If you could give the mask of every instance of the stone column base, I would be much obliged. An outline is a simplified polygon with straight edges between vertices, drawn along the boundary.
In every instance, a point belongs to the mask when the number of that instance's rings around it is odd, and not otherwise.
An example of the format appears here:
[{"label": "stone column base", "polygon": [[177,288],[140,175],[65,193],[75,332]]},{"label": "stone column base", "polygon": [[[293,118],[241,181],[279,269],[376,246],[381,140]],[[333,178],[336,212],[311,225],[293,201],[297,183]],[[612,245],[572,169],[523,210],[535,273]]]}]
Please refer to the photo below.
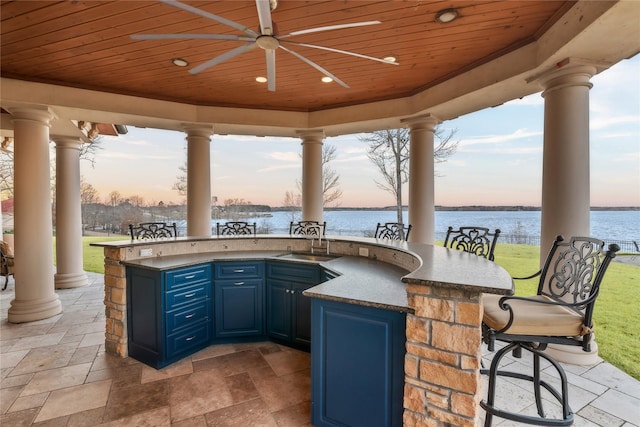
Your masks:
[{"label": "stone column base", "polygon": [[596,342],[592,339],[591,346],[591,351],[587,352],[583,351],[582,347],[557,344],[549,344],[545,352],[555,359],[556,361],[575,365],[596,365],[600,360],[598,353],[598,347]]},{"label": "stone column base", "polygon": [[54,276],[55,289],[64,289],[75,288],[84,286],[88,285],[88,275],[84,272],[79,273],[56,273]]},{"label": "stone column base", "polygon": [[51,299],[42,300],[16,301],[15,299],[11,302],[11,306],[8,310],[8,321],[11,323],[21,323],[35,321],[45,319],[56,315],[62,313],[62,306],[57,294],[54,294]]}]

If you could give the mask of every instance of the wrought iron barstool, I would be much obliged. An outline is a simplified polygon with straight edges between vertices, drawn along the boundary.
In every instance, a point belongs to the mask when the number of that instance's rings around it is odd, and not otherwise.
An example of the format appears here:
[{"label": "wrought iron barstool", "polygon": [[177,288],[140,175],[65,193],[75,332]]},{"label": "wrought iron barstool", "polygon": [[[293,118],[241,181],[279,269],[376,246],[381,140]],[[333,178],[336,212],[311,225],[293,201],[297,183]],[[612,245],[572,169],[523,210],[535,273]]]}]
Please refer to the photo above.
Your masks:
[{"label": "wrought iron barstool", "polygon": [[[592,316],[595,303],[605,271],[619,249],[618,245],[611,244],[605,252],[603,241],[587,237],[573,237],[566,243],[562,236],[557,236],[541,270],[531,276],[515,279],[527,279],[539,277],[537,295],[528,297],[489,295],[483,295],[484,314],[482,323],[483,339],[491,352],[495,350],[495,340],[508,343],[494,355],[490,368],[481,372],[489,375],[488,396],[480,404],[486,411],[485,426],[491,426],[493,415],[514,421],[541,426],[565,426],[573,424],[573,414],[569,405],[567,379],[562,366],[544,351],[550,343],[583,347],[583,351],[589,351],[593,332]],[[496,382],[500,376],[533,382],[536,406],[539,417],[529,416],[500,409],[495,406]],[[533,375],[498,369],[502,358],[511,351],[516,358],[521,357],[522,349],[533,354]],[[548,391],[562,406],[562,418],[546,418],[542,403],[542,388]],[[561,383],[560,391],[540,378],[541,359],[547,360],[558,373]]]},{"label": "wrought iron barstool", "polygon": [[325,236],[326,222],[327,221],[323,222],[308,220],[303,221],[295,222],[290,222],[289,234],[294,235],[301,235],[319,237]]},{"label": "wrought iron barstool", "polygon": [[407,241],[412,227],[410,224],[405,226],[404,224],[395,222],[388,222],[383,224],[379,223],[377,225],[375,234],[375,238],[380,239],[402,240]]},{"label": "wrought iron barstool", "polygon": [[249,224],[248,222],[240,221],[230,221],[223,224],[216,223],[216,233],[218,236],[223,235],[256,235],[256,223]]},{"label": "wrought iron barstool", "polygon": [[146,223],[141,223],[137,225],[129,224],[130,235],[132,240],[137,239],[148,239],[165,238],[176,237],[178,236],[176,223],[169,224],[162,222],[148,222]]},{"label": "wrought iron barstool", "polygon": [[444,247],[460,250],[478,255],[494,261],[494,254],[496,243],[501,232],[498,228],[492,234],[489,229],[484,227],[466,226],[455,229],[449,225],[444,243]]}]

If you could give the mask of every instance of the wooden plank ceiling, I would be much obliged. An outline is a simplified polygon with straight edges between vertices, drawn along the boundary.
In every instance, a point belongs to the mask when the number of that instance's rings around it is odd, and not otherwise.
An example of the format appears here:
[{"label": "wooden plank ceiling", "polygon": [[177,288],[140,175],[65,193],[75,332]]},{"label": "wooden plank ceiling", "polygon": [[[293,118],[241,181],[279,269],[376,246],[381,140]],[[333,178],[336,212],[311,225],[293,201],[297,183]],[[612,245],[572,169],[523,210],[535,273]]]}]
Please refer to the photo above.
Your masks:
[{"label": "wooden plank ceiling", "polygon": [[[267,75],[264,50],[255,49],[192,76],[189,69],[241,45],[240,41],[200,40],[131,40],[131,34],[189,33],[240,34],[238,30],[158,1],[143,1],[1,1],[0,72],[5,77],[202,105],[309,111],[400,97],[410,95],[535,40],[575,3],[564,1],[328,1],[280,1],[272,16],[278,35],[300,30],[344,23],[379,20],[382,24],[312,33],[293,37],[287,40],[330,47],[380,58],[393,55],[401,65],[396,66],[323,50],[293,46],[294,50],[325,68],[349,85],[348,89],[334,83],[321,83],[321,73],[282,49],[276,50],[276,92],[269,92],[266,85],[255,81],[255,77]],[[184,1],[193,6],[260,31],[254,1]],[[436,12],[455,7],[461,16],[451,23],[443,24],[435,21]],[[170,61],[181,57],[190,63],[190,67],[177,67]]]}]

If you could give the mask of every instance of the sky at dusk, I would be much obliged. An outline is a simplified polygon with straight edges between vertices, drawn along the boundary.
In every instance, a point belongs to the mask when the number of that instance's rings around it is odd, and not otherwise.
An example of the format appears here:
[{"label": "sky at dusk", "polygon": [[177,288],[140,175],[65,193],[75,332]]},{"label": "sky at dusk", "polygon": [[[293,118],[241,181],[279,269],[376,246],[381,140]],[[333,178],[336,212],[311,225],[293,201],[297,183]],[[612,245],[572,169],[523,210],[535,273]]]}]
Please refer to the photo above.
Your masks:
[{"label": "sky at dusk", "polygon": [[[460,141],[457,152],[444,163],[436,164],[435,199],[437,205],[450,206],[473,205],[517,205],[540,206],[541,200],[544,99],[537,93],[519,100],[443,122],[440,126],[444,131],[455,129],[454,139]],[[623,61],[591,79],[593,86],[590,93],[591,206],[640,206],[640,54],[633,59]],[[93,169],[88,162],[81,162],[82,179],[96,188],[102,201],[111,191],[118,190],[124,198],[134,195],[142,196],[147,204],[185,202],[172,187],[180,173],[179,167],[186,162],[185,133],[150,129],[142,129],[129,126],[127,134],[116,137],[103,137]],[[297,191],[296,181],[301,177],[301,144],[298,138],[257,137],[212,135],[211,147],[212,196],[216,196],[220,205],[227,198],[243,199],[251,203],[282,206],[286,191]],[[374,207],[394,205],[394,198],[374,183],[382,178],[366,155],[367,145],[360,140],[362,134],[326,138],[324,142],[335,146],[337,157],[329,164],[339,175],[343,195],[338,204],[344,207]]]}]

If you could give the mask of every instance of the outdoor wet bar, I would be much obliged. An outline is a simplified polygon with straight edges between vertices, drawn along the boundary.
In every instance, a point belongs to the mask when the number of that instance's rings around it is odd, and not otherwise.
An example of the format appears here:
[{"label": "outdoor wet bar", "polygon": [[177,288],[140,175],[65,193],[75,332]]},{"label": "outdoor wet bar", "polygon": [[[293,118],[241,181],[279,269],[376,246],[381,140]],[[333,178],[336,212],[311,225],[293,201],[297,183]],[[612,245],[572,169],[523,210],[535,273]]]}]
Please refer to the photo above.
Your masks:
[{"label": "outdoor wet bar", "polygon": [[436,425],[474,426],[479,415],[482,389],[480,376],[482,293],[509,294],[514,290],[510,275],[498,265],[468,253],[430,245],[366,238],[344,237],[313,240],[297,236],[264,236],[250,237],[179,238],[99,243],[105,251],[106,352],[123,357],[132,357],[159,369],[208,346],[232,342],[269,340],[311,352],[312,423],[316,426],[353,425],[383,426],[422,425],[429,420]]}]

